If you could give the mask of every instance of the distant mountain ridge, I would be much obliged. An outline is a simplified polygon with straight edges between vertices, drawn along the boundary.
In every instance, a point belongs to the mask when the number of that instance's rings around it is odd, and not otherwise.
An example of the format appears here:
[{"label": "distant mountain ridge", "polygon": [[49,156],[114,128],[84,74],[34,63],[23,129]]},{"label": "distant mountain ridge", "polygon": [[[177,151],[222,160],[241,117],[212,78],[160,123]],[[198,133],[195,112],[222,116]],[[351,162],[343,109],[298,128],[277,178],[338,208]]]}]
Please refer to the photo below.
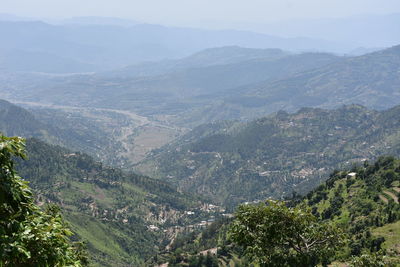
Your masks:
[{"label": "distant mountain ridge", "polygon": [[400,13],[390,13],[388,14],[361,14],[356,16],[339,18],[301,19],[264,25],[260,25],[260,27],[255,26],[254,30],[261,32],[267,32],[271,34],[279,34],[283,36],[297,36],[301,33],[304,36],[329,40],[335,40],[343,42],[351,42],[363,47],[367,44],[371,47],[385,47],[394,45],[400,43],[400,29],[394,25],[400,24]]},{"label": "distant mountain ridge", "polygon": [[278,49],[271,48],[267,49],[261,49],[247,48],[236,46],[225,46],[223,47],[209,48],[184,58],[172,60],[165,60],[158,62],[148,62],[129,66],[111,71],[99,73],[98,74],[102,76],[119,78],[124,77],[130,77],[153,76],[180,71],[187,69],[208,67],[212,66],[233,64],[253,60],[275,60],[290,55],[289,52]]},{"label": "distant mountain ridge", "polygon": [[250,120],[281,110],[293,112],[304,106],[326,108],[335,108],[345,104],[360,104],[370,108],[383,109],[392,107],[400,103],[400,96],[398,92],[400,63],[399,45],[391,48],[356,57],[339,57],[324,53],[314,53],[292,54],[276,50],[252,50],[235,47],[229,47],[207,50],[184,59],[141,64],[105,73],[55,76],[34,74],[1,74],[0,94],[12,100],[46,103],[61,105],[128,110],[146,117],[160,119],[169,125],[176,125],[180,127],[194,127],[203,123],[229,119]]},{"label": "distant mountain ridge", "polygon": [[[312,107],[331,108],[354,103],[377,109],[383,109],[392,107],[400,103],[400,96],[399,92],[400,78],[398,74],[400,70],[400,45],[361,56],[344,58],[317,68],[296,73],[290,76],[273,81],[269,80],[230,89],[217,96],[210,96],[208,106],[200,108],[192,114],[188,113],[184,114],[187,120],[201,116],[218,120],[229,118],[234,119],[240,118],[245,119],[254,118],[280,110],[294,111],[306,106]],[[220,114],[224,114],[223,118]]]},{"label": "distant mountain ridge", "polygon": [[273,94],[277,98],[276,92],[283,94],[290,94],[293,102],[299,101],[299,97],[309,99],[310,104],[302,102],[301,106],[310,106],[314,102],[322,102],[321,107],[331,107],[340,103],[347,104],[354,103],[356,98],[368,92],[372,97],[366,97],[359,103],[376,108],[382,109],[387,105],[378,103],[385,101],[394,104],[399,103],[398,89],[400,84],[400,78],[398,74],[400,70],[400,45],[394,47],[357,57],[347,59],[343,61],[334,63],[328,65],[314,70],[299,74],[292,78],[275,82],[271,84],[261,85],[249,90],[241,89],[247,95],[258,95],[266,98]]},{"label": "distant mountain ridge", "polygon": [[[3,41],[0,46],[4,59],[11,59],[2,63],[3,67],[7,68],[7,63],[11,63],[17,59],[21,62],[10,70],[25,71],[46,71],[52,73],[74,73],[82,71],[93,71],[108,70],[145,61],[177,58],[187,56],[201,50],[214,47],[237,45],[252,48],[278,48],[294,51],[341,51],[346,50],[336,44],[319,40],[312,40],[305,38],[284,38],[251,32],[230,30],[217,31],[172,27],[166,27],[158,25],[144,24],[134,24],[128,27],[120,26],[120,23],[108,24],[84,24],[52,25],[39,21],[0,21],[0,33],[3,37]],[[19,53],[23,54],[42,55],[48,54],[45,59],[54,69],[48,68],[44,69],[38,62],[22,57]],[[59,59],[76,63],[61,67]],[[14,53],[13,57],[3,51],[10,51]]]},{"label": "distant mountain ridge", "polygon": [[86,16],[80,16],[78,17],[74,17],[66,19],[54,21],[58,24],[64,25],[65,24],[70,24],[91,25],[108,25],[117,26],[130,27],[138,24],[142,24],[141,22],[133,20],[127,19],[118,18],[110,17],[87,16]]},{"label": "distant mountain ridge", "polygon": [[[317,68],[344,59],[333,55],[324,53],[314,53],[292,54],[275,49],[257,50],[234,47],[224,47],[222,48],[210,49],[181,60],[167,61],[143,64],[116,71],[89,75],[52,76],[40,75],[32,75],[31,82],[24,83],[26,76],[19,78],[19,74],[3,82],[3,90],[7,89],[6,94],[10,94],[20,101],[29,101],[51,103],[62,105],[79,106],[89,105],[95,107],[125,109],[132,110],[140,114],[159,114],[178,115],[183,119],[188,115],[195,115],[197,109],[214,103],[227,94],[235,96],[230,91],[238,86],[243,86],[263,81],[272,81],[285,78],[300,72]],[[196,122],[197,118],[192,118],[187,119]]]}]

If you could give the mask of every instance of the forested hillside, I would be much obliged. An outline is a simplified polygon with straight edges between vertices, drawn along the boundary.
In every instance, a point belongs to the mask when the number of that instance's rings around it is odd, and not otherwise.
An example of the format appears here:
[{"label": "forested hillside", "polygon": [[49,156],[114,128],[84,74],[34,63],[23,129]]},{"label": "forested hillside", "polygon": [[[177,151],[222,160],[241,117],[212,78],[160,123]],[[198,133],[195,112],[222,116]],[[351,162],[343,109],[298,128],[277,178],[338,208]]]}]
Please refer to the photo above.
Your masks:
[{"label": "forested hillside", "polygon": [[49,143],[70,148],[72,150],[83,151],[107,163],[120,166],[125,161],[118,155],[123,149],[122,144],[115,137],[113,128],[125,126],[129,124],[129,120],[124,115],[112,112],[100,111],[85,111],[77,109],[69,110],[65,111],[57,109],[46,109],[42,108],[29,111],[21,107],[0,99],[0,131],[6,135],[13,136],[34,137]]},{"label": "forested hillside", "polygon": [[282,112],[247,123],[239,122],[219,122],[200,126],[173,143],[153,152],[152,156],[135,167],[139,170],[152,176],[161,178],[178,185],[184,191],[202,194],[231,207],[246,201],[262,200],[267,197],[280,198],[289,195],[294,191],[304,193],[321,183],[332,169],[375,158],[380,155],[387,154],[400,155],[399,122],[400,106],[381,112],[369,110],[362,106],[350,105],[334,110],[304,108],[293,114]]},{"label": "forested hillside", "polygon": [[[365,163],[346,170],[338,170],[331,174],[327,181],[301,198],[297,197],[286,202],[287,206],[291,209],[301,209],[305,213],[310,212],[321,225],[328,223],[337,227],[343,233],[344,241],[343,245],[330,257],[329,262],[350,264],[350,266],[397,266],[400,253],[400,205],[398,199],[400,195],[400,160],[390,157],[382,157],[373,163]],[[246,254],[251,251],[237,245],[230,237],[233,231],[232,221],[237,219],[232,219],[218,222],[201,232],[183,236],[177,239],[173,246],[171,251],[158,258],[160,262],[170,261],[170,266],[246,266],[253,265],[252,261]],[[263,221],[261,213],[266,204],[250,204],[237,211],[236,215],[247,216],[241,211],[254,212],[252,219]],[[288,257],[291,252],[288,248],[286,252]],[[267,235],[274,235],[274,233],[261,233]],[[259,227],[262,232],[263,227]]]},{"label": "forested hillside", "polygon": [[24,266],[28,267],[41,266],[67,266],[80,267],[88,265],[86,254],[81,243],[71,241],[72,232],[68,228],[60,213],[59,208],[51,204],[44,209],[39,208],[35,203],[32,191],[27,182],[22,179],[15,171],[14,157],[25,158],[25,145],[24,140],[20,137],[7,137],[0,135],[0,232],[0,266]]},{"label": "forested hillside", "polygon": [[3,133],[11,136],[16,135],[26,136],[33,137],[40,137],[46,134],[46,128],[51,128],[36,120],[34,116],[24,109],[17,106],[9,102],[4,100],[0,100],[0,129]]},{"label": "forested hillside", "polygon": [[336,267],[400,267],[400,26],[400,0],[389,0],[385,3],[359,0],[247,1],[162,0],[140,1],[76,1],[66,0],[4,1],[0,2],[0,267]]},{"label": "forested hillside", "polygon": [[[208,218],[213,214],[202,210],[200,200],[177,192],[173,187],[161,181],[134,174],[124,173],[120,170],[107,167],[93,160],[90,156],[80,153],[75,153],[60,147],[48,145],[36,139],[29,139],[27,143],[28,160],[18,160],[17,169],[21,176],[29,181],[35,192],[38,204],[54,203],[60,206],[64,215],[79,239],[86,241],[91,258],[97,266],[124,266],[131,264],[138,266],[144,263],[146,259],[168,244],[175,233],[174,226],[192,224]],[[187,210],[193,211],[194,216],[185,214]]]}]

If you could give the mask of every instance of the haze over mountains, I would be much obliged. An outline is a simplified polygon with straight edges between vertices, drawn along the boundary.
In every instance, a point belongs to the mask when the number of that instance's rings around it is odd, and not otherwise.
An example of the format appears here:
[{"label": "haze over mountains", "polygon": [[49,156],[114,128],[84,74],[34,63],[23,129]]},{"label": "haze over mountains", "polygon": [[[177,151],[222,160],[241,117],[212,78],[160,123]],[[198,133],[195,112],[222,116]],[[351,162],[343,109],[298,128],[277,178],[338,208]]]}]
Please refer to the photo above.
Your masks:
[{"label": "haze over mountains", "polygon": [[[165,58],[151,52],[151,42],[177,48],[183,45],[187,51],[177,49],[181,55],[206,47],[218,45],[220,40],[227,43],[245,40],[242,34],[257,37],[253,41],[261,46],[263,35],[241,32],[220,32],[136,24],[132,26],[103,25],[111,19],[87,18],[77,18],[78,24],[52,25],[41,22],[0,22],[0,28],[8,39],[0,44],[4,53],[3,69],[0,73],[0,97],[27,105],[62,110],[58,120],[52,120],[48,112],[36,111],[38,115],[43,114],[45,119],[60,125],[81,125],[90,121],[90,128],[98,130],[91,132],[85,146],[93,156],[104,155],[98,147],[112,147],[118,154],[112,162],[121,162],[118,166],[136,164],[152,150],[165,144],[196,126],[218,120],[252,120],[280,110],[293,112],[303,107],[335,108],[350,104],[360,104],[373,109],[386,109],[398,105],[400,98],[398,91],[400,63],[400,48],[396,46],[360,56],[338,56],[333,54],[317,52],[297,53],[276,48],[260,49],[235,46],[224,46],[216,48],[208,48],[182,58],[140,63],[144,58],[134,60],[135,54],[146,57],[146,52],[135,49],[136,45],[149,49],[149,55],[155,59]],[[92,73],[68,74],[64,72],[79,72],[81,67],[93,67],[97,64],[104,66],[103,71]],[[81,117],[73,123],[60,123],[65,115],[74,110],[74,116]],[[100,146],[96,141],[106,134],[110,136],[104,139],[107,145]],[[31,72],[18,72],[19,64]],[[113,157],[99,157],[109,163]],[[121,130],[110,130],[110,124]],[[186,42],[195,42],[196,49]],[[57,76],[45,72],[60,72]],[[97,123],[102,120],[113,123]],[[163,49],[155,48],[159,53]],[[42,56],[42,52],[51,57]],[[188,32],[193,38],[188,39]],[[92,119],[97,116],[97,122]]]},{"label": "haze over mountains", "polygon": [[[65,25],[52,25],[37,21],[12,22],[0,21],[0,33],[4,38],[0,46],[2,53],[2,66],[10,65],[10,70],[19,71],[32,71],[61,73],[66,72],[83,72],[110,69],[134,63],[151,60],[157,60],[187,56],[195,52],[206,48],[230,45],[236,45],[255,48],[279,48],[296,51],[309,50],[335,51],[335,45],[329,42],[300,38],[293,38],[289,39],[249,32],[229,30],[219,31],[213,31],[197,29],[168,27],[148,24],[140,24],[129,27],[125,27],[110,25],[98,25],[94,24],[86,25],[75,24]],[[44,62],[49,61],[59,68],[50,69],[36,60],[41,56]],[[24,64],[26,59],[29,64]],[[31,60],[26,56],[32,56]]]},{"label": "haze over mountains", "polygon": [[[396,14],[388,16],[362,17],[347,19],[320,22],[303,22],[319,26],[313,28],[315,32],[306,32],[302,34],[293,34],[303,23],[293,23],[283,24],[270,30],[278,28],[283,30],[281,35],[275,32],[271,35],[266,32],[271,28],[265,27],[263,33],[233,30],[209,30],[179,27],[169,27],[115,18],[91,17],[79,17],[57,21],[56,23],[50,24],[40,21],[3,14],[0,19],[0,33],[3,38],[0,47],[0,67],[13,71],[26,71],[60,73],[89,72],[93,71],[108,70],[144,61],[183,57],[207,48],[236,45],[251,48],[278,48],[290,51],[308,51],[331,52],[351,54],[378,48],[392,46],[399,42],[395,37],[400,35],[396,26],[400,16]],[[371,31],[383,34],[378,39],[382,42],[374,42],[369,38]],[[357,44],[348,39],[354,36],[355,32],[359,35]],[[284,37],[284,28],[288,28],[288,37]],[[332,32],[332,36],[323,35],[324,32]],[[374,25],[373,29],[364,27],[366,25]],[[324,27],[330,30],[323,31]]]},{"label": "haze over mountains", "polygon": [[30,74],[2,74],[0,89],[0,96],[13,100],[72,106],[128,110],[164,123],[185,126],[193,126],[212,121],[228,119],[250,119],[280,110],[294,111],[304,106],[323,107],[331,108],[354,103],[377,109],[389,108],[397,104],[399,100],[398,90],[400,62],[400,51],[399,46],[356,57],[340,57],[323,53],[314,53],[294,54],[278,50],[257,50],[229,47],[207,50],[184,59],[142,64],[106,73],[58,76]]},{"label": "haze over mountains", "polygon": [[[348,190],[362,193],[365,186],[369,186],[375,171],[386,187],[373,186],[375,192],[360,197],[356,207],[372,206],[382,209],[377,213],[385,223],[394,222],[398,208],[384,196],[382,190],[391,190],[386,196],[398,197],[399,177],[398,161],[391,159],[391,173],[386,175],[384,160],[378,160],[374,167],[366,163],[384,155],[400,156],[400,33],[395,24],[400,24],[400,15],[365,16],[342,19],[331,19],[288,22],[275,32],[265,25],[257,31],[204,29],[146,24],[139,21],[108,17],[83,17],[38,21],[0,14],[0,134],[23,136],[27,138],[28,161],[18,161],[17,169],[31,184],[37,195],[37,204],[56,203],[72,227],[77,239],[88,240],[88,249],[96,266],[149,266],[154,263],[164,263],[157,256],[162,250],[179,252],[180,233],[193,236],[219,218],[230,218],[237,205],[248,202],[259,202],[267,198],[282,199],[291,196],[293,192],[305,194],[327,180],[335,168],[369,171],[366,181],[355,181],[357,188],[348,182],[346,171],[334,174],[342,185],[332,188],[328,179],[329,191],[321,187],[308,196],[313,199],[324,193],[328,202],[306,203],[324,213],[337,203],[338,194],[347,199],[353,199]],[[207,229],[197,240],[208,243]],[[337,218],[342,224],[349,223],[350,216]],[[188,266],[185,261],[173,256],[179,266]],[[370,228],[376,222],[375,217],[366,219]],[[199,255],[195,245],[189,245],[194,256]],[[362,231],[357,228],[353,234],[356,241]],[[303,26],[305,35],[296,35]],[[354,207],[344,206],[344,212]],[[334,220],[334,215],[324,217]]]},{"label": "haze over mountains", "polygon": [[[48,124],[56,124],[67,132],[71,129],[75,129],[85,141],[70,141],[69,146],[76,148],[82,147],[92,155],[114,166],[126,167],[139,162],[149,154],[152,149],[157,149],[185,133],[192,128],[202,124],[223,120],[252,120],[282,110],[293,112],[303,107],[337,108],[343,105],[358,104],[374,109],[388,109],[400,103],[400,95],[398,90],[400,63],[400,51],[398,46],[356,57],[341,57],[326,53],[293,53],[277,49],[254,49],[229,46],[230,47],[211,48],[181,59],[135,64],[123,68],[91,74],[56,75],[32,73],[4,72],[0,74],[0,97],[23,104],[30,108]],[[103,152],[112,149],[113,154]],[[51,118],[57,114],[58,119]],[[87,129],[81,132],[82,127]]]},{"label": "haze over mountains", "polygon": [[[357,51],[368,51],[368,49],[377,49],[391,46],[400,43],[398,26],[400,17],[400,13],[393,13],[389,14],[371,14],[347,16],[318,19],[301,19],[281,20],[274,22],[257,23],[242,21],[225,21],[221,20],[215,21],[209,21],[205,20],[195,23],[165,23],[171,27],[207,29],[212,30],[235,29],[289,38],[303,37],[318,40],[326,40],[331,41],[331,44],[340,44],[347,48],[347,53],[351,52],[358,53]],[[88,16],[75,17],[60,19],[32,18],[3,13],[0,16],[0,21],[36,21],[41,20],[47,23],[57,25],[87,25],[131,27],[140,24],[155,24],[137,20],[110,17]]]},{"label": "haze over mountains", "polygon": [[243,28],[252,29],[257,32],[266,33],[287,37],[302,36],[306,36],[319,39],[328,40],[334,40],[343,43],[351,43],[361,48],[381,48],[395,45],[400,43],[400,34],[399,29],[394,25],[399,25],[400,21],[400,14],[394,12],[393,14],[373,15],[374,14],[357,15],[350,17],[333,18],[311,19],[295,19],[273,23],[233,23],[231,27],[238,28]]}]

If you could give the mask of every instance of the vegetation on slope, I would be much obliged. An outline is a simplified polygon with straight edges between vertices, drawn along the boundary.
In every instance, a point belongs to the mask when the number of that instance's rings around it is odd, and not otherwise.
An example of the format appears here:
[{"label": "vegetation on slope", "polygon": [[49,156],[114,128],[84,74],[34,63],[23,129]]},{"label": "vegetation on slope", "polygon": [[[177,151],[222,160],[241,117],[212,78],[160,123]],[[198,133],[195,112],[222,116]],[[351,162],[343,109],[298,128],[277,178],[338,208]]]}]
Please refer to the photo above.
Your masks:
[{"label": "vegetation on slope", "polygon": [[385,153],[400,155],[399,122],[400,106],[382,112],[372,111],[360,106],[353,105],[334,110],[304,108],[293,114],[282,112],[247,123],[237,122],[222,122],[203,125],[198,127],[173,143],[153,152],[152,156],[137,166],[137,169],[154,177],[167,177],[185,191],[194,192],[211,197],[215,200],[231,207],[246,201],[260,200],[271,196],[277,198],[289,195],[294,191],[305,193],[321,183],[334,168],[374,158]]},{"label": "vegetation on slope", "polygon": [[[80,153],[75,153],[63,148],[46,144],[36,139],[29,139],[27,143],[28,159],[24,161],[18,161],[17,169],[31,184],[35,191],[39,205],[46,203],[55,203],[59,205],[65,217],[78,237],[86,241],[90,255],[94,262],[101,266],[123,266],[129,264],[139,266],[148,258],[167,245],[175,233],[175,226],[199,222],[212,214],[201,210],[201,200],[179,193],[171,186],[161,181],[130,173],[125,173],[120,170],[103,166],[88,155]],[[193,211],[191,215],[184,212]]]},{"label": "vegetation on slope", "polygon": [[34,202],[33,194],[27,183],[18,176],[14,168],[14,163],[12,157],[25,157],[24,144],[24,140],[20,138],[10,138],[0,135],[0,251],[0,266],[20,267],[27,266],[75,266],[77,267],[87,265],[87,260],[84,252],[80,244],[71,242],[70,237],[72,233],[66,226],[56,206],[49,206],[44,210],[40,209]]},{"label": "vegetation on slope", "polygon": [[[325,184],[318,187],[307,195],[304,201],[311,208],[314,215],[322,220],[329,220],[334,222],[348,232],[350,236],[348,246],[343,253],[344,256],[354,255],[358,256],[366,252],[376,252],[380,250],[386,239],[373,234],[374,230],[378,233],[382,226],[388,226],[400,220],[400,206],[397,199],[398,192],[394,193],[400,181],[400,160],[390,157],[381,157],[375,163],[371,164],[367,162],[362,166],[355,166],[349,172],[339,171],[334,172]],[[399,255],[398,245],[388,244],[387,251]]]},{"label": "vegetation on slope", "polygon": [[[110,151],[117,153],[121,146],[113,137],[110,129],[116,124],[120,125],[126,122],[126,118],[119,114],[103,112],[103,114],[95,114],[94,110],[91,114],[85,114],[81,111],[79,115],[75,112],[64,112],[60,110],[55,110],[37,109],[33,111],[29,111],[4,100],[0,100],[0,131],[9,136],[23,136],[27,138],[33,137],[38,138],[48,143],[59,145],[75,150],[83,151],[109,163],[116,163],[115,155],[113,156],[109,155]],[[96,122],[100,117],[104,123]],[[113,120],[113,123],[108,122]]]},{"label": "vegetation on slope", "polygon": [[236,217],[230,229],[230,238],[237,244],[245,248],[245,253],[253,258],[263,266],[314,266],[321,263],[327,263],[342,244],[343,238],[341,231],[331,223],[322,223],[310,212],[305,210],[300,207],[286,207],[285,202],[277,202],[271,200],[258,205],[247,205],[239,206],[236,212]]},{"label": "vegetation on slope", "polygon": [[[286,207],[274,204],[267,206],[263,203],[256,205],[244,205],[238,209],[233,224],[232,220],[217,222],[200,233],[195,233],[178,238],[170,252],[159,257],[160,261],[169,261],[172,266],[217,266],[205,264],[203,258],[200,263],[199,258],[209,257],[218,262],[220,266],[249,266],[253,260],[260,261],[275,250],[266,250],[272,243],[266,244],[262,243],[265,236],[283,236],[286,230],[294,229],[303,225],[298,223],[293,224],[293,228],[286,228],[283,224],[278,232],[272,226],[286,223],[291,226],[290,219],[283,221],[279,219],[287,210],[288,214],[297,218],[310,217],[306,224],[316,223],[318,227],[329,224],[339,229],[345,236],[341,247],[335,250],[324,262],[346,262],[353,266],[397,266],[400,253],[400,234],[398,230],[400,219],[400,204],[396,201],[399,196],[400,174],[400,160],[392,157],[381,157],[374,163],[355,166],[346,171],[334,171],[328,180],[304,197],[296,197],[286,202]],[[281,240],[277,239],[276,246],[283,249],[281,256],[286,260],[292,259],[290,246]],[[253,230],[260,233],[246,236]],[[259,225],[252,229],[251,222]],[[257,256],[251,260],[248,255]],[[276,214],[274,210],[282,210]],[[295,238],[295,234],[288,237]]]}]

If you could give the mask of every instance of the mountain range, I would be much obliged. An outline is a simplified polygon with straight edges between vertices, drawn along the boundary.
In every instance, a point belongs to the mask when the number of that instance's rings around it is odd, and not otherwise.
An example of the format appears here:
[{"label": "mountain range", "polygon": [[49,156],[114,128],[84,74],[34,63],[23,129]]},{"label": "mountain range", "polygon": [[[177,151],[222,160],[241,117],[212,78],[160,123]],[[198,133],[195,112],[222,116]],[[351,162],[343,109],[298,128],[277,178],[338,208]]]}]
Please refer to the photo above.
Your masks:
[{"label": "mountain range", "polygon": [[212,119],[216,120],[231,119],[246,119],[259,117],[266,114],[280,110],[295,111],[302,107],[310,107],[333,108],[346,104],[359,104],[376,109],[383,109],[392,107],[400,102],[398,87],[400,82],[398,73],[400,69],[400,45],[391,48],[357,57],[344,58],[310,70],[300,71],[286,77],[263,81],[226,90],[217,95],[208,95],[204,101],[208,104],[182,116],[183,121],[190,120],[201,117],[206,121]]},{"label": "mountain range", "polygon": [[136,169],[153,177],[167,177],[169,182],[177,185],[181,190],[206,196],[229,207],[234,207],[240,203],[261,200],[268,197],[281,198],[290,195],[294,192],[305,193],[321,183],[328,174],[337,168],[373,159],[383,154],[400,155],[399,125],[400,105],[385,111],[373,111],[357,105],[350,105],[331,110],[304,108],[295,113],[281,111],[269,116],[249,122],[225,121],[201,125],[172,143],[152,152],[148,157],[137,165]]},{"label": "mountain range", "polygon": [[346,49],[332,42],[303,38],[284,38],[251,32],[231,30],[221,30],[217,31],[186,28],[170,27],[148,24],[134,24],[127,27],[114,23],[101,24],[97,23],[86,23],[92,19],[84,19],[77,20],[85,23],[70,23],[59,25],[50,24],[40,21],[0,21],[0,35],[4,37],[0,45],[0,67],[10,71],[21,71],[59,73],[72,73],[108,70],[149,60],[156,61],[164,59],[184,57],[207,48],[234,45],[252,48],[279,48],[294,51],[342,51]]},{"label": "mountain range", "polygon": [[[26,137],[27,160],[16,160],[16,169],[33,189],[37,205],[44,208],[51,203],[57,204],[73,232],[73,240],[85,241],[93,266],[151,266],[168,262],[172,266],[202,266],[204,258],[208,266],[253,266],[252,260],[245,256],[245,249],[230,243],[228,230],[237,206],[261,203],[266,199],[285,200],[288,207],[305,208],[321,223],[330,222],[345,232],[347,241],[333,259],[348,262],[365,253],[378,257],[383,250],[390,259],[398,256],[400,161],[394,157],[400,157],[400,45],[392,46],[397,41],[382,31],[382,40],[373,43],[387,48],[356,48],[363,42],[372,43],[364,29],[354,35],[360,37],[360,43],[351,44],[300,37],[282,37],[240,30],[209,30],[156,25],[115,18],[81,17],[50,22],[36,21],[0,14],[0,99],[0,123],[0,135]],[[364,25],[357,20],[329,20],[315,26],[315,35],[323,28],[344,28],[343,24],[332,26],[333,21],[349,22],[349,28],[342,32],[333,30],[332,39],[349,40],[349,32]],[[371,33],[381,29],[384,21],[397,22],[399,17],[396,13],[386,19],[375,17],[374,21],[383,23],[370,28]],[[288,36],[297,29],[296,25],[285,25]],[[399,31],[388,25],[389,35]],[[20,188],[28,187],[21,181]],[[323,39],[331,39],[322,33]]]},{"label": "mountain range", "polygon": [[207,50],[184,59],[133,66],[110,72],[87,75],[70,75],[64,76],[3,74],[2,84],[0,92],[3,97],[12,100],[47,103],[61,105],[129,110],[152,119],[161,120],[169,124],[191,127],[212,121],[231,119],[253,119],[279,110],[294,111],[305,106],[313,107],[334,108],[346,104],[361,104],[371,108],[380,109],[389,108],[400,102],[397,86],[400,82],[398,74],[400,67],[400,45],[391,48],[356,57],[340,57],[323,53],[313,53],[293,54],[278,50],[253,50],[234,47],[229,47]]},{"label": "mountain range", "polygon": [[[43,74],[0,73],[0,94],[3,98],[39,107],[51,108],[46,111],[39,109],[32,112],[41,117],[42,122],[77,132],[88,137],[73,145],[68,144],[71,148],[79,150],[79,146],[83,144],[87,152],[115,166],[131,166],[142,160],[152,149],[156,149],[187,132],[191,129],[200,125],[223,120],[249,121],[282,110],[294,112],[305,106],[321,108],[336,108],[344,105],[361,104],[368,108],[380,110],[391,108],[399,103],[400,97],[398,90],[400,64],[400,45],[391,48],[356,57],[340,57],[324,53],[311,53],[295,54],[276,49],[249,49],[237,47],[225,47],[206,50],[182,59],[134,65],[112,71],[94,74],[66,75],[58,76]],[[50,114],[58,114],[55,120]]]}]

